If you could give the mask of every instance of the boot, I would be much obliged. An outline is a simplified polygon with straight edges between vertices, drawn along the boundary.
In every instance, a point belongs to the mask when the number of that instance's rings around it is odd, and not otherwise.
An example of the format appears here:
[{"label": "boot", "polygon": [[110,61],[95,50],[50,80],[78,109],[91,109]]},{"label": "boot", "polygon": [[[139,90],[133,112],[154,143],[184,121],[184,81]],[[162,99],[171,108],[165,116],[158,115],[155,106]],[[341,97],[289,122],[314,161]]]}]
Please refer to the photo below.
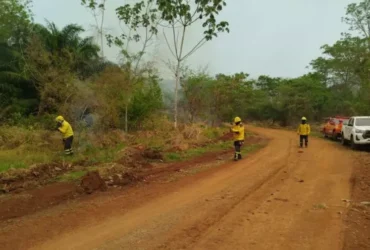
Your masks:
[{"label": "boot", "polygon": [[242,159],[242,156],[239,152],[238,156],[238,160]]},{"label": "boot", "polygon": [[238,154],[236,152],[234,156],[234,161],[238,161]]}]

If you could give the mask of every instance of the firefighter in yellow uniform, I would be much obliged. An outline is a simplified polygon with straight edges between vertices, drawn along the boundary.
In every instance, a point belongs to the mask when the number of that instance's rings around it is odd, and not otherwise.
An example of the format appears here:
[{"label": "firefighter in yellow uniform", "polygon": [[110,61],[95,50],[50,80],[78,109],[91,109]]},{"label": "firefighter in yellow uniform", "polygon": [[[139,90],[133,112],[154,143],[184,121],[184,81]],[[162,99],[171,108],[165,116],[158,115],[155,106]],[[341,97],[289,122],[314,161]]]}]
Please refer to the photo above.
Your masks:
[{"label": "firefighter in yellow uniform", "polygon": [[58,116],[55,120],[57,124],[57,130],[61,132],[63,136],[64,151],[66,155],[72,155],[73,153],[72,147],[73,139],[73,135],[74,135],[72,127],[67,121],[66,122],[62,116]]},{"label": "firefighter in yellow uniform", "polygon": [[303,145],[303,140],[305,143],[305,147],[308,147],[308,136],[309,136],[311,131],[310,126],[307,122],[307,121],[306,117],[302,117],[301,122],[301,123],[298,127],[297,132],[300,137],[300,146],[302,149]]},{"label": "firefighter in yellow uniform", "polygon": [[236,161],[242,159],[241,152],[241,146],[243,145],[245,137],[244,126],[242,123],[241,118],[239,117],[235,117],[233,126],[231,128],[231,132],[233,132],[234,138],[234,143],[235,151],[234,160]]}]

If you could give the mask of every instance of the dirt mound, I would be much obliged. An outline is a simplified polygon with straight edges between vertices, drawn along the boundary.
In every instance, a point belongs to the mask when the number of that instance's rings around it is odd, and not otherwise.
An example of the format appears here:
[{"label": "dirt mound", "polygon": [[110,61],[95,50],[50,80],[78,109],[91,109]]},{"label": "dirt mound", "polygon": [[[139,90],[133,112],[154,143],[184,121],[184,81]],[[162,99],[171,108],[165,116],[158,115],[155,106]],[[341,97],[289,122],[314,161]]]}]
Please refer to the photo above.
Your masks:
[{"label": "dirt mound", "polygon": [[123,186],[140,181],[142,178],[139,177],[133,173],[131,173],[125,172],[127,173],[119,174],[114,174],[113,176],[109,177],[109,180],[105,183],[110,186]]},{"label": "dirt mound", "polygon": [[[179,152],[188,150],[190,147],[190,145],[186,143],[182,143],[184,144],[179,144],[175,146],[173,146],[170,150],[169,148],[168,152]],[[192,145],[193,147],[195,146],[193,145]]]},{"label": "dirt mound", "polygon": [[115,163],[125,166],[129,168],[150,168],[153,166],[144,158],[151,159],[160,157],[164,158],[163,157],[160,152],[156,152],[152,150],[149,149],[149,150],[143,147],[135,147],[131,148],[128,148],[121,152],[122,155],[119,160],[118,159]]},{"label": "dirt mound", "polygon": [[85,192],[85,193],[90,194],[98,190],[102,191],[106,191],[107,189],[106,183],[105,182],[101,177],[98,171],[91,171],[93,172],[89,172],[82,178],[81,182],[81,186]]},{"label": "dirt mound", "polygon": [[12,169],[6,172],[0,174],[0,191],[6,193],[16,191],[20,191],[24,189],[32,188],[48,183],[50,179],[63,174],[72,168],[72,164],[56,163],[50,163],[48,164],[36,164],[32,166],[28,169]]},{"label": "dirt mound", "polygon": [[161,151],[157,149],[148,148],[144,150],[142,154],[143,157],[148,159],[159,160],[163,160],[163,155]]}]

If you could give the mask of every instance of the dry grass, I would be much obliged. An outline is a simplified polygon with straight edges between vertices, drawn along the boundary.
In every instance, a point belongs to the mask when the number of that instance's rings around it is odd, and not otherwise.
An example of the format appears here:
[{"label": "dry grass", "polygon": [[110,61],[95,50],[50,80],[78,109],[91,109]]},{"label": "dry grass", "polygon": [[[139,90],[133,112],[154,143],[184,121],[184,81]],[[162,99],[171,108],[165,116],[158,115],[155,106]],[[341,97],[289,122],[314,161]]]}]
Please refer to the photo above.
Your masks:
[{"label": "dry grass", "polygon": [[[63,154],[63,148],[61,136],[57,131],[38,130],[31,128],[10,127],[6,126],[0,127],[0,172],[8,171],[10,169],[25,169],[32,165],[40,163],[59,162],[71,162],[71,163],[83,161],[87,164],[97,164],[113,162],[121,157],[120,152],[127,147],[135,147],[140,145],[144,148],[157,148],[163,151],[174,149],[176,151],[185,151],[189,150],[187,158],[199,155],[210,150],[216,150],[219,148],[195,149],[193,148],[211,141],[220,136],[226,131],[224,128],[217,128],[207,127],[202,124],[182,125],[175,131],[172,123],[163,118],[163,119],[152,120],[149,124],[144,124],[145,131],[140,131],[130,134],[126,134],[119,130],[113,130],[103,133],[95,133],[92,131],[75,132],[74,149],[76,154],[72,157],[65,157]],[[181,160],[175,157],[171,160]]]}]

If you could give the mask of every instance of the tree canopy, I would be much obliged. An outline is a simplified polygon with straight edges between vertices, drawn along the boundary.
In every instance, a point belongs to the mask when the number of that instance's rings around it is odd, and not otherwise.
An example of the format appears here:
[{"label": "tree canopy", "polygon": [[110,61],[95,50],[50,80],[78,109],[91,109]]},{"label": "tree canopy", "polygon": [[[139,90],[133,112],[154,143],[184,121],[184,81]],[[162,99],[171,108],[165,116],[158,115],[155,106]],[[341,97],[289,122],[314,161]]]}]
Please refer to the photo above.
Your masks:
[{"label": "tree canopy", "polygon": [[[117,21],[125,24],[128,32],[123,31],[119,36],[106,35],[106,45],[119,47],[122,61],[118,63],[107,61],[100,52],[104,44],[97,45],[92,37],[82,36],[84,28],[78,24],[69,24],[64,27],[59,27],[51,21],[43,25],[34,22],[29,7],[30,1],[14,0],[5,0],[0,3],[0,121],[8,123],[15,123],[34,116],[40,117],[62,113],[77,121],[88,113],[95,114],[102,119],[105,128],[139,128],[145,119],[159,113],[165,113],[177,120],[176,111],[180,122],[204,121],[214,124],[229,120],[238,115],[248,120],[269,121],[283,125],[295,123],[302,115],[313,121],[320,122],[324,117],[336,115],[366,115],[370,107],[370,0],[349,4],[342,21],[348,25],[348,31],[343,31],[341,39],[332,44],[326,44],[321,47],[322,55],[309,62],[309,73],[295,78],[286,78],[264,75],[252,79],[246,71],[229,75],[219,74],[213,76],[202,71],[182,70],[190,67],[184,63],[186,59],[207,41],[211,40],[221,33],[230,31],[227,20],[218,20],[217,15],[227,6],[225,1],[196,0],[176,1],[144,0],[132,5],[128,4],[116,8]],[[176,39],[172,42],[166,37],[168,47],[177,63],[173,65],[178,93],[165,100],[169,96],[160,89],[161,80],[155,64],[142,59],[150,40],[157,36],[161,28],[169,29]],[[199,21],[203,28],[199,40],[190,51],[182,52],[186,31],[193,23]],[[104,13],[106,1],[84,0],[81,3],[91,10],[99,10]],[[130,51],[129,42],[141,42],[145,45],[137,51]],[[139,33],[140,28],[144,35]]]}]

